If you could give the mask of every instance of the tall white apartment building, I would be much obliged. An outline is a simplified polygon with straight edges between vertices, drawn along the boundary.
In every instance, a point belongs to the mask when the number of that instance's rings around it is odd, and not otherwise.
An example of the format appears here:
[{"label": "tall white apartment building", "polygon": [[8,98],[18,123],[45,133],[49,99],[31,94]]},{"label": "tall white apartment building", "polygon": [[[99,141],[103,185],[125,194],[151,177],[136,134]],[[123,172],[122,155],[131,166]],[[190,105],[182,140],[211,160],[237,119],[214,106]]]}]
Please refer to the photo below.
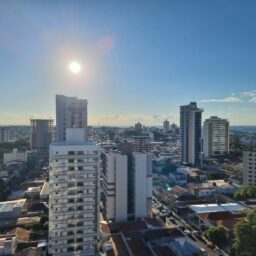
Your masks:
[{"label": "tall white apartment building", "polygon": [[127,220],[128,212],[128,176],[127,170],[128,166],[127,157],[126,155],[115,152],[103,153],[103,169],[102,173],[103,175],[103,179],[104,207],[106,219],[109,220],[118,222]]},{"label": "tall white apartment building", "polygon": [[66,137],[66,141],[57,142],[50,144],[50,160],[49,183],[49,253],[54,256],[85,255],[97,255],[98,248],[99,228],[99,152],[99,148],[94,142],[84,142],[84,129],[67,129]]},{"label": "tall white apartment building", "polygon": [[76,97],[69,97],[61,95],[56,95],[56,141],[64,141],[66,138],[66,128],[85,128],[84,130],[85,132],[83,141],[87,140],[87,100],[83,99],[79,99]]},{"label": "tall white apartment building", "polygon": [[246,151],[244,152],[243,153],[243,185],[246,186],[255,186],[256,184],[256,151]]},{"label": "tall white apartment building", "polygon": [[135,219],[138,218],[151,216],[152,204],[152,158],[150,154],[138,152],[132,152],[132,187],[133,185],[132,193],[132,197],[133,211]]},{"label": "tall white apartment building", "polygon": [[163,131],[164,133],[168,133],[168,132],[170,129],[170,122],[166,119],[163,123]]},{"label": "tall white apartment building", "polygon": [[205,157],[218,156],[220,156],[225,155],[229,153],[229,123],[226,119],[222,119],[216,116],[214,116],[207,119],[204,121],[203,132],[203,152]]}]

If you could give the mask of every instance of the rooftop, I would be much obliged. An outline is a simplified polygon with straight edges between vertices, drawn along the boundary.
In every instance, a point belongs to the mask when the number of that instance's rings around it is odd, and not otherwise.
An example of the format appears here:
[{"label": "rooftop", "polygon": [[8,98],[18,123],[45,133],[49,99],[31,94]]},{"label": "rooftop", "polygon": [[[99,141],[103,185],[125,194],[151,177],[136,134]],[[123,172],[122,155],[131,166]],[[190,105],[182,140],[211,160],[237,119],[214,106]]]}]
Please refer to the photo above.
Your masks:
[{"label": "rooftop", "polygon": [[199,213],[216,212],[224,212],[229,211],[231,212],[242,211],[246,208],[236,203],[228,203],[226,204],[205,204],[193,205],[189,206],[194,212]]},{"label": "rooftop", "polygon": [[68,141],[70,142],[64,141],[60,141],[58,142],[54,142],[49,145],[52,146],[63,146],[78,145],[85,145],[96,146],[96,143],[91,141],[86,141],[76,142]]},{"label": "rooftop", "polygon": [[221,212],[214,212],[200,213],[199,215],[201,218],[215,221],[220,220],[227,220],[238,219],[246,217],[246,214],[244,213],[238,212],[240,213],[233,213],[228,211],[225,211]]},{"label": "rooftop", "polygon": [[9,201],[0,202],[0,213],[11,212],[16,208],[22,208],[24,205],[26,201],[26,199],[21,199],[17,200]]}]

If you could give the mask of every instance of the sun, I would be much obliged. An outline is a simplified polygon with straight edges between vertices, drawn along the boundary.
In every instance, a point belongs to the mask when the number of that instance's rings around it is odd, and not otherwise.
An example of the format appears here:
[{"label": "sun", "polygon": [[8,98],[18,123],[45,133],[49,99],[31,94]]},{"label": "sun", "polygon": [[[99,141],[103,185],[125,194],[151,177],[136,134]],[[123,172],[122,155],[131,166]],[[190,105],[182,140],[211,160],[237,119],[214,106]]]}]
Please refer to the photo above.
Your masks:
[{"label": "sun", "polygon": [[72,61],[68,66],[70,72],[74,74],[76,74],[80,73],[81,69],[81,65],[77,62],[76,61]]}]

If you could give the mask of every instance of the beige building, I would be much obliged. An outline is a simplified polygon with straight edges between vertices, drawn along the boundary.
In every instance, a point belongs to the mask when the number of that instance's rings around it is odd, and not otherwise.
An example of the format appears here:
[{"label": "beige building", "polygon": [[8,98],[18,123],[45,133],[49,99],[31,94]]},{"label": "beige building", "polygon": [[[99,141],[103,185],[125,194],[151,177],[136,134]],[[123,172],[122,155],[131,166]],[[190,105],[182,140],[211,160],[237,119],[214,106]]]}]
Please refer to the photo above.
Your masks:
[{"label": "beige building", "polygon": [[229,154],[229,123],[226,119],[222,119],[215,116],[208,118],[204,121],[203,132],[203,152],[205,157],[222,156],[228,154]]}]

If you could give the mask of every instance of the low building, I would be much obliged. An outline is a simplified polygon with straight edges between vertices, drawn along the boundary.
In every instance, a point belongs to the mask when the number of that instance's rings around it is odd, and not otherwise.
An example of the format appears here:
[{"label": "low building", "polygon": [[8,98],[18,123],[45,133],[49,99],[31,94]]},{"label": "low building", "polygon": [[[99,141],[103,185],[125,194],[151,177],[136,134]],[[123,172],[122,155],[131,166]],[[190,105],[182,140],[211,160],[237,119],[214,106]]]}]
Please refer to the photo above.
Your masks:
[{"label": "low building", "polygon": [[187,176],[188,183],[189,182],[203,182],[207,181],[207,175],[203,173],[203,172],[196,168],[184,167],[179,167],[181,168],[177,168],[177,172],[183,174]]},{"label": "low building", "polygon": [[25,194],[30,197],[38,197],[41,191],[41,187],[30,187],[26,190]]},{"label": "low building", "polygon": [[207,182],[208,184],[213,186],[216,187],[216,191],[220,194],[232,195],[238,191],[239,190],[239,186],[233,184],[222,179],[218,180],[208,180]]},{"label": "low building", "polygon": [[209,181],[201,183],[193,184],[195,183],[189,183],[187,186],[189,191],[196,196],[200,198],[204,198],[209,197],[216,195],[222,195],[220,194],[228,195],[232,195],[239,190],[239,186],[235,186],[230,183],[223,180],[209,180]]},{"label": "low building", "polygon": [[217,194],[217,192],[216,187],[212,186],[207,183],[193,184],[195,183],[189,183],[187,186],[188,190],[194,195],[199,198],[206,198],[211,197]]},{"label": "low building", "polygon": [[175,172],[173,173],[169,173],[169,177],[170,179],[173,183],[173,184],[177,185],[182,186],[187,184],[188,180],[186,175],[182,173]]},{"label": "low building", "polygon": [[194,220],[191,216],[190,220],[193,220],[193,225],[198,227],[199,231],[203,231],[212,226],[222,226],[226,227],[227,234],[230,236],[233,232],[235,223],[242,218],[246,217],[247,213],[246,207],[236,203],[226,203],[224,204],[204,204],[190,205],[189,208],[194,216]]},{"label": "low building", "polygon": [[22,214],[23,209],[26,201],[26,199],[20,199],[18,200],[8,201],[0,202],[0,219],[8,219],[17,218],[21,216]]},{"label": "low building", "polygon": [[158,256],[168,255],[169,256],[175,255],[184,256],[192,256],[200,253],[203,251],[197,244],[187,237],[178,229],[176,227],[172,228],[165,228],[159,220],[152,218],[148,218],[140,220],[109,225],[109,229],[111,234],[110,238],[103,246],[104,253],[108,256],[120,256],[118,255],[127,256],[134,255],[147,256],[151,255]]}]

